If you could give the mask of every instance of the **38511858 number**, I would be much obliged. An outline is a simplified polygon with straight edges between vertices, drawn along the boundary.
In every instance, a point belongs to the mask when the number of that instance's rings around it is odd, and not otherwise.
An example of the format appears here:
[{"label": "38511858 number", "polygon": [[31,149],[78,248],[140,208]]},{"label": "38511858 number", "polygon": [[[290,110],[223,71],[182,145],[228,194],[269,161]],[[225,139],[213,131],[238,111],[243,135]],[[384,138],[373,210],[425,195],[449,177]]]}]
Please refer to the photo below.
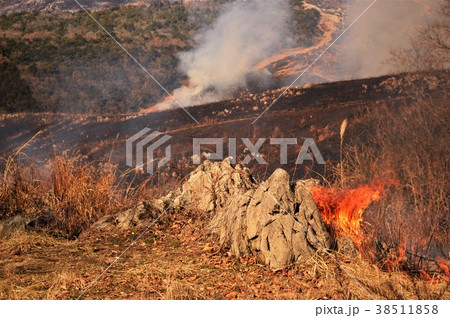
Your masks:
[{"label": "38511858 number", "polygon": [[407,314],[412,315],[416,314],[419,315],[426,314],[424,315],[431,314],[435,315],[438,314],[438,305],[421,305],[376,305],[376,314],[389,314],[394,315],[398,314],[403,315]]}]

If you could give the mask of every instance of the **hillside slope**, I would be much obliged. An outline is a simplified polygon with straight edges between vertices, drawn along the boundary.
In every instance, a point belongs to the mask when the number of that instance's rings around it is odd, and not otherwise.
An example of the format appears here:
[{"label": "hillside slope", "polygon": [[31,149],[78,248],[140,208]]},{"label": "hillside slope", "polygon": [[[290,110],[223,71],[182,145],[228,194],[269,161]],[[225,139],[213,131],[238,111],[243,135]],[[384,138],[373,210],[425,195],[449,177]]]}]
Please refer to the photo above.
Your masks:
[{"label": "hillside slope", "polygon": [[[0,83],[12,81],[11,85],[0,85],[0,95],[11,96],[10,87],[26,85],[35,102],[29,105],[28,111],[43,111],[73,113],[92,113],[96,114],[134,112],[156,104],[166,95],[86,13],[79,10],[68,12],[59,12],[27,9],[22,12],[8,15],[0,15],[0,67],[16,70],[20,76],[11,78],[0,71]],[[213,23],[224,4],[220,2],[211,2],[211,4],[192,7],[177,2],[171,3],[164,1],[137,2],[138,5],[123,5],[110,7],[115,1],[103,2],[88,2],[100,3],[105,6],[93,12],[93,16],[130,52],[165,89],[172,91],[186,83],[186,74],[180,70],[179,53],[189,50],[196,45],[195,39],[202,30]],[[293,4],[292,11],[294,17],[292,29],[296,42],[309,46],[320,40],[319,24],[321,15],[316,9]],[[14,98],[4,99],[0,106],[0,112],[13,112],[24,111],[24,105],[17,106],[17,102]],[[34,1],[55,5],[60,2]],[[23,92],[15,89],[14,94],[18,95]],[[21,2],[15,5],[24,5],[29,2]]]},{"label": "hillside slope", "polygon": [[[77,11],[81,8],[72,0],[19,0],[21,1],[13,0],[0,0],[0,14],[6,14],[30,11],[36,10],[39,11]],[[158,1],[152,0],[110,0],[106,1],[104,0],[96,0],[92,1],[80,0],[79,3],[91,10],[98,10],[116,5],[129,4],[138,5],[154,3]]]},{"label": "hillside slope", "polygon": [[[24,152],[43,161],[49,158],[53,153],[57,154],[65,152],[84,155],[90,160],[106,161],[111,160],[125,169],[125,140],[145,127],[162,132],[171,136],[172,154],[174,158],[191,160],[192,150],[192,137],[225,137],[225,150],[228,138],[249,138],[254,141],[258,138],[283,137],[314,138],[326,161],[334,162],[339,157],[339,127],[343,119],[351,120],[347,135],[358,135],[363,123],[359,121],[352,123],[352,118],[363,113],[365,109],[379,107],[384,105],[392,109],[401,104],[414,99],[414,90],[416,86],[424,87],[434,96],[438,97],[443,83],[448,82],[448,71],[425,76],[421,74],[411,76],[387,76],[376,78],[294,87],[288,90],[286,96],[281,98],[253,126],[252,123],[272,101],[282,93],[283,89],[267,91],[259,94],[249,94],[235,99],[186,109],[200,122],[199,126],[180,108],[167,111],[144,114],[125,114],[113,116],[97,116],[58,114],[26,114],[2,115],[0,123],[0,156],[6,156],[28,140],[38,132],[42,132]],[[267,174],[278,166],[278,149],[267,142],[260,150],[270,164],[266,167],[255,167]],[[289,154],[287,170],[303,177],[312,167],[297,167],[291,164],[295,161],[297,152],[292,150]],[[244,151],[244,145],[238,142],[238,153]]]},{"label": "hillside slope", "polygon": [[[279,96],[282,90],[270,91],[188,109],[198,121],[198,125],[181,109],[145,114],[126,114],[114,116],[88,116],[65,114],[25,113],[0,115],[0,158],[7,157],[35,136],[17,157],[8,182],[5,208],[12,207],[11,213],[39,213],[45,226],[45,215],[61,210],[64,215],[82,217],[74,222],[82,225],[83,217],[75,212],[94,207],[107,209],[95,216],[92,222],[105,215],[97,224],[85,223],[80,236],[69,241],[62,228],[30,229],[0,239],[0,299],[154,299],[368,299],[364,286],[375,299],[449,299],[448,278],[437,274],[436,267],[430,267],[432,278],[422,268],[420,274],[409,266],[400,253],[399,244],[393,244],[384,230],[393,228],[395,238],[402,237],[395,227],[413,226],[408,239],[420,239],[419,228],[439,221],[439,214],[433,209],[428,223],[421,208],[418,220],[409,209],[402,222],[386,217],[387,226],[383,226],[376,212],[379,203],[372,204],[371,218],[364,217],[369,243],[383,249],[378,260],[333,253],[333,258],[318,254],[304,261],[274,272],[253,256],[234,257],[206,231],[213,213],[199,213],[199,205],[155,217],[155,206],[146,204],[144,192],[130,197],[131,211],[115,201],[122,191],[106,182],[107,196],[100,196],[106,185],[94,178],[86,178],[86,173],[110,171],[109,162],[117,163],[121,171],[128,169],[125,165],[125,140],[146,126],[171,135],[173,160],[152,179],[138,174],[133,181],[143,178],[144,189],[155,199],[188,182],[181,179],[193,168],[190,158],[193,137],[249,138],[254,142],[259,138],[281,137],[314,138],[327,163],[339,161],[339,130],[343,119],[350,121],[344,137],[347,146],[362,136],[372,135],[374,131],[366,131],[369,111],[378,108],[392,117],[414,106],[418,95],[425,94],[444,106],[450,104],[445,90],[449,79],[449,71],[381,77],[308,86],[294,87],[258,120],[252,124],[270,102]],[[323,167],[309,164],[293,166],[296,152],[289,152],[289,164],[281,166],[294,178],[329,176],[330,164]],[[265,180],[279,164],[279,150],[265,143],[260,152],[270,164],[249,166],[255,180]],[[403,124],[398,130],[409,129],[398,141],[414,147],[402,154],[412,157],[414,178],[420,177],[417,168],[417,135],[409,134],[411,130],[423,131],[414,121],[409,128]],[[208,198],[209,187],[199,183],[195,191],[202,198]],[[373,158],[381,172],[385,168],[378,158],[379,152],[386,150],[373,147]],[[440,137],[433,130],[436,140],[423,136],[433,148],[440,139],[446,141],[445,132]],[[49,210],[43,208],[52,196],[61,204]],[[58,184],[48,190],[45,179],[36,178],[34,172]],[[442,234],[448,241],[446,221],[442,218]],[[88,167],[73,160],[73,154],[88,162]],[[0,169],[8,176],[11,166],[4,170],[5,160],[0,160]],[[14,203],[31,200],[33,205],[16,207]],[[105,268],[109,269],[94,285],[90,285]],[[448,157],[444,152],[435,156],[441,161]],[[370,174],[372,161],[362,166]],[[389,197],[385,200],[392,206],[399,202]],[[120,179],[128,192],[132,184]],[[426,185],[427,189],[440,180],[436,178]],[[358,283],[343,272],[343,268],[360,282]],[[22,183],[21,177],[30,178],[30,183]],[[46,164],[53,156],[58,163]],[[245,154],[244,147],[239,144],[238,151]],[[367,194],[367,187],[362,187],[361,194]],[[130,252],[120,255],[130,245]],[[442,208],[447,218],[449,209]],[[419,120],[420,125],[432,125]],[[425,227],[427,238],[431,231]],[[73,226],[69,219],[65,226]],[[403,166],[408,159],[398,162]],[[112,227],[101,227],[108,222]],[[381,232],[372,233],[374,228]]]}]

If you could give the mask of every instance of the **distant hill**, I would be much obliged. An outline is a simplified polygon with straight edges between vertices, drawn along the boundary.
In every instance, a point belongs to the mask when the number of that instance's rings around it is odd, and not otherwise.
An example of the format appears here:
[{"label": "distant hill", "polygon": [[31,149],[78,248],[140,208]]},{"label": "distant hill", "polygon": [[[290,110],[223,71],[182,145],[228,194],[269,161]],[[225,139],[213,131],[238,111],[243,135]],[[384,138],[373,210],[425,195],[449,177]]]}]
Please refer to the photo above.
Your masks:
[{"label": "distant hill", "polygon": [[[5,14],[30,11],[36,10],[43,11],[76,11],[80,9],[76,2],[72,0],[4,0],[0,0],[0,14]],[[107,0],[109,1],[101,0],[80,0],[77,1],[91,10],[97,10],[117,5],[128,4],[143,5],[158,4],[164,2],[172,2],[168,0]]]},{"label": "distant hill", "polygon": [[[0,16],[0,61],[10,72],[0,72],[2,102],[0,106],[0,113],[30,111],[40,111],[101,114],[134,112],[154,105],[164,97],[164,93],[98,26],[90,17],[79,9],[69,12],[76,3],[72,0],[26,0],[22,1],[0,0],[0,13],[22,11]],[[178,53],[192,48],[194,36],[201,28],[212,23],[224,1],[211,0],[210,5],[195,6],[195,11],[180,2],[161,0],[132,1],[126,0],[102,1],[90,1],[84,0],[80,3],[89,3],[88,8],[101,8],[93,13],[94,17],[130,51],[167,90],[172,91],[185,83],[186,75],[179,69]],[[304,41],[307,46],[320,40],[320,12],[296,4],[292,7],[296,17],[306,23],[298,23],[293,27],[299,41]],[[68,9],[61,14],[46,10]],[[27,95],[18,102],[16,96]]]}]

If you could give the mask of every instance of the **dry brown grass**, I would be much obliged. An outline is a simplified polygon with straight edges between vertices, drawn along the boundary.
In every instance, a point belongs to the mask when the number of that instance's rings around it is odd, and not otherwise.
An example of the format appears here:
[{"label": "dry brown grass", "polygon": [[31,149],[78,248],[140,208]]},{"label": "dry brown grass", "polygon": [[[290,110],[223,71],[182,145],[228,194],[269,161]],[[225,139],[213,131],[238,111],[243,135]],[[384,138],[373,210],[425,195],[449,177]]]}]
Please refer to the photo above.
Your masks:
[{"label": "dry brown grass", "polygon": [[[317,254],[305,261],[280,271],[274,272],[250,258],[238,259],[217,251],[205,237],[196,236],[195,240],[190,240],[185,231],[198,231],[199,226],[194,221],[181,229],[170,226],[156,229],[150,238],[145,238],[133,248],[133,252],[125,255],[84,297],[90,299],[370,299],[369,295],[330,258]],[[40,233],[23,232],[8,239],[1,239],[0,254],[9,256],[0,258],[0,299],[75,299],[117,255],[129,242],[130,233],[118,233],[113,241],[110,233],[77,241],[67,241]],[[351,259],[335,253],[335,256],[344,268],[364,286],[375,299],[449,299],[449,281],[437,280],[432,283],[412,277],[401,271],[387,273],[363,260]],[[181,216],[175,223],[182,222]]]},{"label": "dry brown grass", "polygon": [[0,189],[0,219],[18,214],[32,218],[38,217],[43,212],[50,211],[55,220],[55,225],[62,234],[71,237],[79,235],[86,227],[103,215],[121,208],[124,204],[122,192],[118,191],[114,168],[108,165],[96,167],[92,164],[81,163],[78,158],[69,158],[65,156],[53,158],[48,168],[50,172],[38,173],[29,159],[8,158]]},{"label": "dry brown grass", "polygon": [[[21,153],[26,144],[15,153],[4,160],[3,173],[0,179],[0,219],[2,219],[19,214],[30,219],[36,218],[48,212],[52,219],[49,229],[55,234],[73,238],[77,236],[90,225],[104,215],[117,213],[136,204],[137,200],[149,199],[154,193],[153,189],[147,186],[151,178],[144,178],[138,183],[134,183],[134,178],[130,175],[136,173],[133,169],[120,174],[116,166],[108,163],[104,164],[98,164],[83,161],[81,157],[56,156],[50,160],[48,164],[36,169],[31,159]],[[132,179],[127,186],[124,181]]]},{"label": "dry brown grass", "polygon": [[122,193],[117,184],[115,167],[111,165],[105,165],[95,166],[92,164],[86,164],[80,163],[76,158],[58,157],[53,160],[51,170],[52,186],[48,200],[50,210],[53,211],[58,227],[64,228],[69,236],[76,236],[80,234],[82,230],[86,228],[102,216],[111,212],[120,210],[124,205]]},{"label": "dry brown grass", "polygon": [[40,192],[40,184],[36,179],[36,171],[31,163],[27,160],[26,164],[20,166],[17,159],[21,156],[21,151],[31,143],[41,132],[39,132],[27,142],[17,149],[12,155],[5,159],[1,158],[3,162],[2,173],[0,180],[0,219],[14,215],[23,211],[27,211],[31,214],[33,209],[40,204],[36,199],[36,194]]}]

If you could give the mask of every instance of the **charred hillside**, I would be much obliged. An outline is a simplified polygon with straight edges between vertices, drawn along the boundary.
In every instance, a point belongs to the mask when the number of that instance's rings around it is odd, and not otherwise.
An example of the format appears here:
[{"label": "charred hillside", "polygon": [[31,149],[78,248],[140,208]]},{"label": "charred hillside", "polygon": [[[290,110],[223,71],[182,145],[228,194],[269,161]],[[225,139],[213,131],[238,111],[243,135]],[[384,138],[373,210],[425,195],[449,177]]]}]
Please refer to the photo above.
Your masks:
[{"label": "charred hillside", "polygon": [[[440,99],[442,84],[448,81],[448,71],[430,74],[401,75],[313,85],[289,88],[282,97],[253,124],[260,115],[285,89],[270,90],[259,94],[246,94],[234,99],[190,108],[186,109],[199,121],[198,125],[180,108],[166,111],[143,114],[126,114],[110,116],[29,113],[2,115],[0,123],[0,156],[5,157],[32,138],[35,134],[40,133],[23,152],[45,162],[53,155],[64,153],[83,155],[85,159],[106,162],[111,160],[125,169],[125,140],[145,127],[171,135],[172,156],[176,162],[192,162],[192,138],[225,138],[225,156],[228,138],[249,138],[254,141],[260,138],[293,137],[314,139],[326,161],[335,162],[339,156],[339,126],[344,119],[348,119],[350,123],[347,133],[350,136],[359,136],[364,128],[364,110],[385,106],[394,111],[396,107],[414,100],[419,92],[428,94]],[[267,143],[259,150],[270,164],[258,168],[258,172],[270,173],[278,166],[279,149]],[[312,170],[321,169],[313,164],[304,166],[300,169],[294,165],[288,166],[287,170],[303,176]],[[293,164],[301,144],[291,149],[288,160]],[[238,153],[245,153],[245,145],[237,142]],[[208,152],[215,151],[206,146],[202,151]],[[357,116],[358,120],[352,121]]]}]

